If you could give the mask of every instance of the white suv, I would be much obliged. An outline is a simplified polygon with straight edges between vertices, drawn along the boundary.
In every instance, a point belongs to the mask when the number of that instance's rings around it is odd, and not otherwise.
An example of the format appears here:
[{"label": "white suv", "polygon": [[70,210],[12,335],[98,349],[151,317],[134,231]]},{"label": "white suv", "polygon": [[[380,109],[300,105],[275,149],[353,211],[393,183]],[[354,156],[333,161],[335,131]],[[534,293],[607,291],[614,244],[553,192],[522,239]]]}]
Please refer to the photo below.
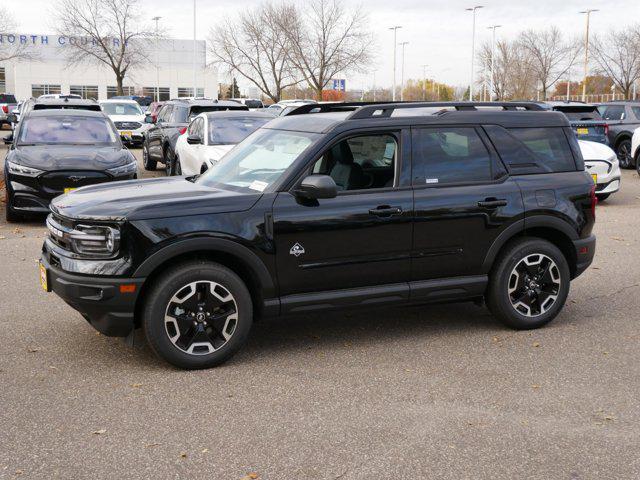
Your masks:
[{"label": "white suv", "polygon": [[620,189],[621,173],[617,156],[611,148],[601,143],[589,141],[579,140],[580,148],[584,159],[587,172],[592,175],[596,184],[596,195],[600,201],[607,199],[611,194],[616,192]]},{"label": "white suv", "polygon": [[140,106],[135,100],[115,99],[109,100],[104,100],[99,102],[104,112],[114,123],[121,137],[127,144],[140,145],[143,143],[145,131],[151,126],[145,120],[145,115]]}]

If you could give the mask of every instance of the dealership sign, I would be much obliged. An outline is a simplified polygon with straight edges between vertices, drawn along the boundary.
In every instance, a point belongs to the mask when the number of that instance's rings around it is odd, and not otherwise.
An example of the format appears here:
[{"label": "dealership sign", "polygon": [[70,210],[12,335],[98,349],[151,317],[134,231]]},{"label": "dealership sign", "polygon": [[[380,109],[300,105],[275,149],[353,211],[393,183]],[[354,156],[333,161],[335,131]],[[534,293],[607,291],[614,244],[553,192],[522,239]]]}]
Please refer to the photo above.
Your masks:
[{"label": "dealership sign", "polygon": [[[61,46],[70,45],[89,45],[87,44],[97,45],[96,39],[85,37],[49,35],[15,34],[0,34],[0,45],[5,44],[40,45],[50,45],[50,38],[52,45],[57,45]],[[119,39],[114,38],[105,40],[112,43],[114,47],[119,47],[121,43]]]}]

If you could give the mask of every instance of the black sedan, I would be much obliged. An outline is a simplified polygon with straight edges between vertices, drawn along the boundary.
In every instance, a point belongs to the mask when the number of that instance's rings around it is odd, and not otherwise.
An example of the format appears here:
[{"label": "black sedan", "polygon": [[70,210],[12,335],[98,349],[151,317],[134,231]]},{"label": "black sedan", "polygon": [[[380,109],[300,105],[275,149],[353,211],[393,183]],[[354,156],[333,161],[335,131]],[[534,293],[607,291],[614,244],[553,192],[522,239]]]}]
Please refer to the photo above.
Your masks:
[{"label": "black sedan", "polygon": [[6,188],[5,208],[7,221],[16,221],[28,214],[48,213],[50,201],[57,196],[83,186],[119,180],[137,179],[137,166],[135,158],[123,145],[114,124],[100,111],[69,110],[33,110],[22,119],[15,134],[15,139],[8,152],[4,168]]}]

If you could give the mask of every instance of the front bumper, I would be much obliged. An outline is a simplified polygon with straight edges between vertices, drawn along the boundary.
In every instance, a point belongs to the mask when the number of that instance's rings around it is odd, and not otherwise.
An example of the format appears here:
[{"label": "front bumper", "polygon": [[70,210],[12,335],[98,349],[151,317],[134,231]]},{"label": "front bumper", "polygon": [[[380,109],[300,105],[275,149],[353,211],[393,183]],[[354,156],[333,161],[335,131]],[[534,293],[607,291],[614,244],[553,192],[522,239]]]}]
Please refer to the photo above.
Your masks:
[{"label": "front bumper", "polygon": [[596,192],[598,194],[605,194],[617,192],[620,188],[621,178],[621,171],[618,162],[613,163],[613,165],[605,161],[584,160],[588,169],[588,173],[597,175]]},{"label": "front bumper", "polygon": [[596,239],[595,235],[591,235],[584,239],[574,240],[573,242],[576,254],[576,268],[572,278],[575,278],[582,274],[591,264],[595,255],[596,245]]},{"label": "front bumper", "polygon": [[[51,257],[47,250],[43,248],[43,253],[40,261],[47,271],[47,278],[48,290],[54,292],[69,305],[76,310],[97,330],[101,333],[108,336],[127,336],[135,327],[135,305],[145,278],[120,278],[71,274],[52,264]],[[123,285],[135,285],[134,291],[129,293],[120,293]]]},{"label": "front bumper", "polygon": [[130,144],[137,145],[141,145],[144,140],[144,135],[148,127],[144,126],[140,128],[135,130],[118,130],[119,134],[125,143]]}]

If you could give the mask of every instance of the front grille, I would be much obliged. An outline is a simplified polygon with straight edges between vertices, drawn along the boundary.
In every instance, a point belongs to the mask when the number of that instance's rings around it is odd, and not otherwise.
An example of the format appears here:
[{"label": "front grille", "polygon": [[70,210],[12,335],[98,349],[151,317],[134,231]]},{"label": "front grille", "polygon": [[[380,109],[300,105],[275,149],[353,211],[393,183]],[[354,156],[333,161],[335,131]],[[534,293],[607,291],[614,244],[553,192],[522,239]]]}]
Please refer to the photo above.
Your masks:
[{"label": "front grille", "polygon": [[141,123],[137,122],[114,122],[115,125],[118,130],[134,130],[139,129],[142,125]]},{"label": "front grille", "polygon": [[67,188],[78,188],[84,186],[102,183],[110,181],[112,177],[103,172],[91,171],[56,171],[43,174],[39,177],[39,181],[42,187],[54,192],[62,192]]}]

